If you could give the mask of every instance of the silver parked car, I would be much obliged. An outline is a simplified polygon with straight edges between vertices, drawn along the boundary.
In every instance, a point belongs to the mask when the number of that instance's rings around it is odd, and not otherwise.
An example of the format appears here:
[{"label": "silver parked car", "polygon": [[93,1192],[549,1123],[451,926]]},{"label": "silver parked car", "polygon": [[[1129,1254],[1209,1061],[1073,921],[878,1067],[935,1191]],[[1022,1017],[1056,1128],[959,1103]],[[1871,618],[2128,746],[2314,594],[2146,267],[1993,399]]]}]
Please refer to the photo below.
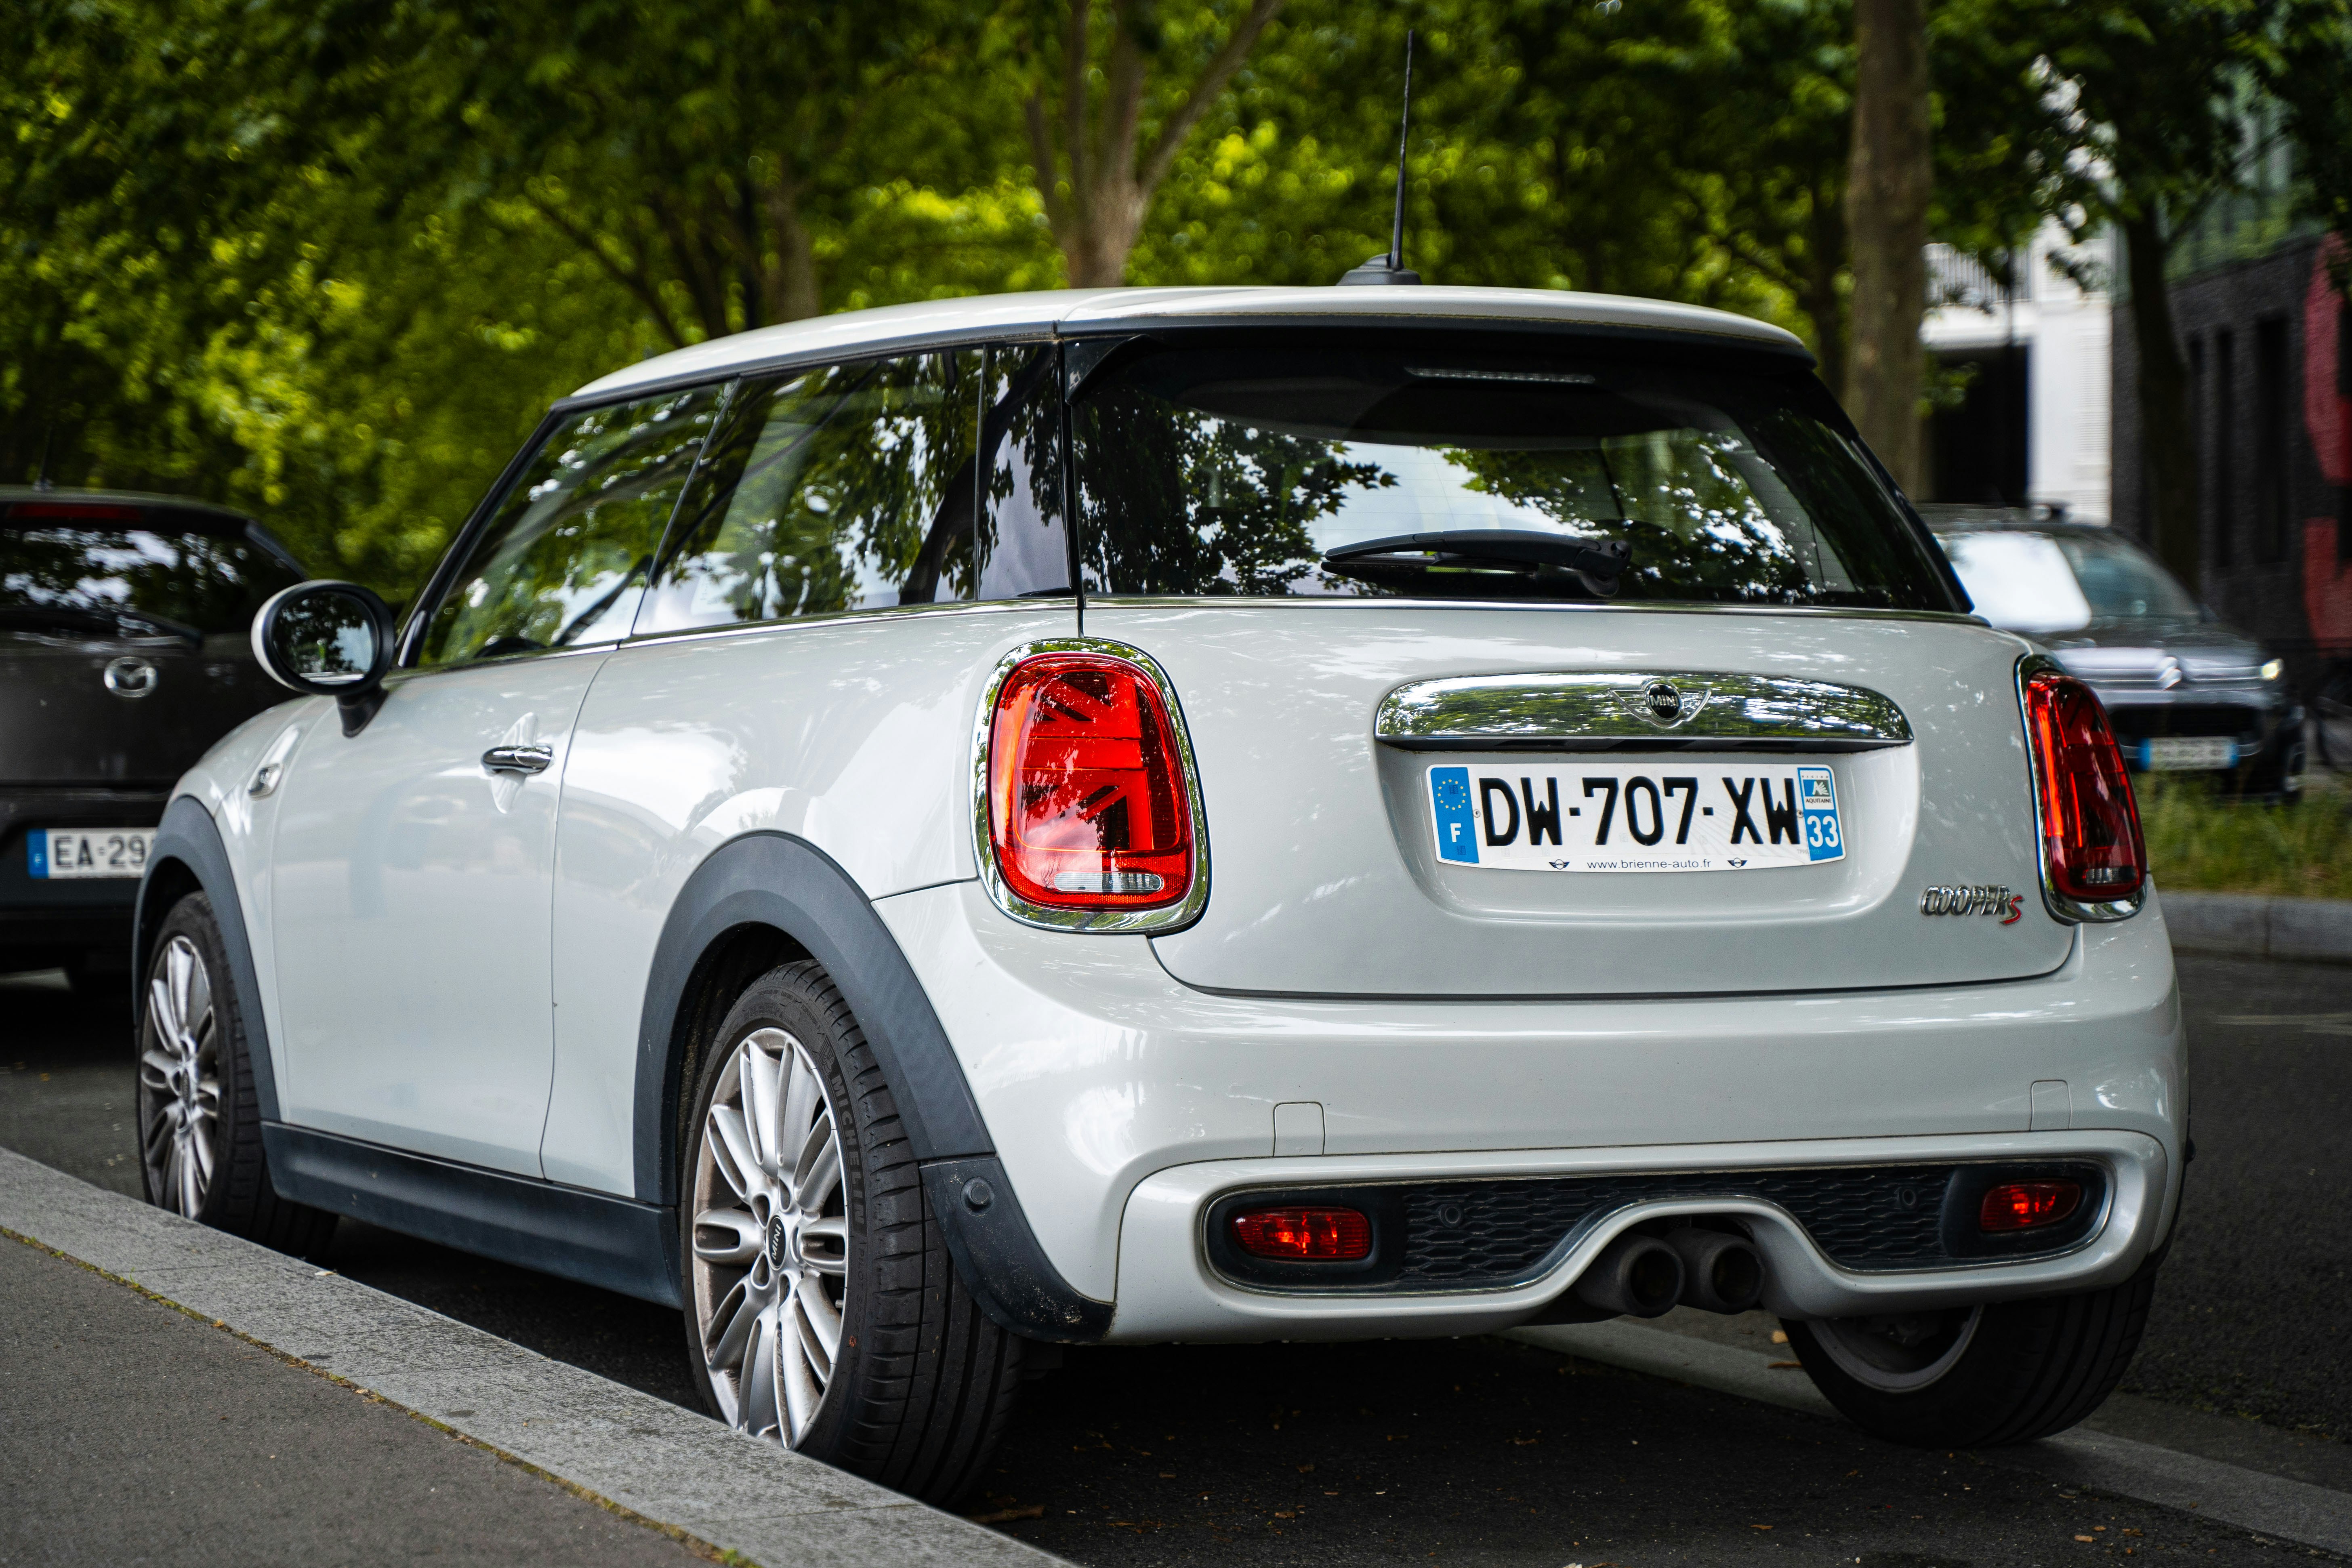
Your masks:
[{"label": "silver parked car", "polygon": [[1924,512],[1980,613],[1996,626],[2033,638],[2099,693],[2130,767],[2140,770],[2196,772],[2219,775],[2240,793],[2291,801],[2299,795],[2306,767],[2304,711],[2284,681],[2285,667],[2255,639],[2221,621],[2146,551],[2110,529],[2041,510],[1930,506]]},{"label": "silver parked car", "polygon": [[1040,1345],[1460,1335],[1530,1323],[1769,1307],[1822,1391],[1870,1430],[1934,1446],[2023,1441],[2081,1420],[2124,1372],[2178,1213],[2188,1107],[2180,1008],[2123,759],[2095,695],[2016,636],[1989,627],[1786,333],[1717,311],[1559,292],[1388,288],[1077,291],[939,302],[762,329],[631,366],[560,403],[469,521],[403,626],[347,584],[291,588],[257,616],[257,650],[299,698],[244,726],[181,781],[154,846],[141,907],[150,1193],[195,1217],[299,1247],[340,1213],[678,1306],[694,1376],[723,1419],[929,1498],[968,1486]]}]

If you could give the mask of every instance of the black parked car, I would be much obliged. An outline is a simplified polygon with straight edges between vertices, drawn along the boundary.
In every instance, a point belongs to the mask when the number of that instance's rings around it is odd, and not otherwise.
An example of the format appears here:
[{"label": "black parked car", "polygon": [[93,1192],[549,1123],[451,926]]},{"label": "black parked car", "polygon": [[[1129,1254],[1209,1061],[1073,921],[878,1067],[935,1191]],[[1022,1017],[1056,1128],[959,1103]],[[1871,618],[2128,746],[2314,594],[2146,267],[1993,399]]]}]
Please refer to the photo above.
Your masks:
[{"label": "black parked car", "polygon": [[306,576],[296,559],[251,518],[203,503],[162,496],[0,488],[0,970],[63,965],[76,975],[128,965],[131,911],[149,841],[174,780],[227,730],[287,696],[253,661],[250,625],[265,600]]},{"label": "black parked car", "polygon": [[2129,766],[2141,770],[2204,772],[2225,775],[2230,787],[2247,795],[2290,800],[2299,794],[2306,763],[2303,710],[2286,689],[2284,664],[2253,638],[2221,621],[2147,552],[2105,526],[2074,522],[2042,510],[1928,506],[1920,508],[1981,614],[1994,625],[2040,641],[2068,670],[2092,686],[2105,703]]}]

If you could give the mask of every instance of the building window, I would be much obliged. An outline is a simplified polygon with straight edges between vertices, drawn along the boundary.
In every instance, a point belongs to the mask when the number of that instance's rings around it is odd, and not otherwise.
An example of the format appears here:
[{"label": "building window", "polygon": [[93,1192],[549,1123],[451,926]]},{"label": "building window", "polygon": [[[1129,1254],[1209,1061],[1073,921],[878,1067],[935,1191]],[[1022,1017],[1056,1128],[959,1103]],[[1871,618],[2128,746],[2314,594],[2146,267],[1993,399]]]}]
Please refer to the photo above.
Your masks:
[{"label": "building window", "polygon": [[2257,547],[2263,562],[2284,561],[2289,543],[2293,409],[2289,383],[2288,322],[2283,316],[2258,321],[2256,328],[2257,416],[2255,432],[2256,474],[2255,489]]}]

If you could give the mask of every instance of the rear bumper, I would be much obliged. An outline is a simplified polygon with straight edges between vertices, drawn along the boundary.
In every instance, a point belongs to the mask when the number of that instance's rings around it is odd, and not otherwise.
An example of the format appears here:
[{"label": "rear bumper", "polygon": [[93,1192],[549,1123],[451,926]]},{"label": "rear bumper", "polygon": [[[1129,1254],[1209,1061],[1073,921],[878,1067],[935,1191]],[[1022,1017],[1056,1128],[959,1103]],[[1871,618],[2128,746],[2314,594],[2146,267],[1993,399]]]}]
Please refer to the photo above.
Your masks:
[{"label": "rear bumper", "polygon": [[[2162,1145],[2141,1133],[2064,1132],[1992,1137],[1879,1139],[1486,1154],[1215,1163],[1164,1171],[1139,1184],[1127,1205],[1109,1342],[1461,1335],[1491,1331],[1541,1317],[1617,1235],[1642,1223],[1685,1215],[1738,1219],[1748,1227],[1766,1262],[1765,1308],[1787,1318],[1848,1317],[2093,1289],[2126,1280],[2164,1236],[2175,1174]],[[1218,1274],[1202,1246],[1202,1215],[1223,1194],[1288,1184],[1446,1182],[1625,1173],[1726,1173],[1986,1161],[2039,1163],[2058,1160],[2095,1163],[2106,1173],[2108,1189],[2089,1235],[2059,1255],[2018,1262],[1975,1262],[1939,1268],[1885,1270],[1841,1268],[1803,1224],[1779,1204],[1749,1196],[1708,1196],[1644,1202],[1619,1209],[1581,1235],[1535,1278],[1507,1289],[1368,1295],[1254,1289]]]},{"label": "rear bumper", "polygon": [[[2128,921],[2078,929],[2071,955],[2054,973],[2022,982],[1894,991],[1526,1002],[1314,1001],[1202,994],[1170,978],[1143,938],[1076,936],[1015,926],[973,884],[959,882],[877,902],[955,1047],[1008,1179],[1045,1254],[1075,1289],[1116,1307],[1110,1338],[1126,1341],[1478,1331],[1535,1316],[1619,1229],[1674,1212],[1738,1215],[1752,1223],[1775,1268],[1775,1305],[1799,1317],[2090,1288],[2126,1276],[2169,1231],[2178,1198],[2187,1053],[2159,900]],[[1722,1199],[1642,1205],[1611,1215],[1533,1279],[1486,1296],[1388,1294],[1318,1301],[1233,1286],[1208,1268],[1202,1241],[1207,1205],[1225,1192],[1263,1185],[1522,1176],[1606,1170],[1689,1171],[2063,1156],[2095,1161],[2112,1173],[2106,1214],[2074,1252],[2030,1262],[1878,1272],[1841,1268],[1771,1204]],[[1315,1108],[1286,1111],[1284,1157],[1276,1158],[1276,1106]]]},{"label": "rear bumper", "polygon": [[165,792],[100,788],[0,786],[0,949],[19,953],[33,951],[63,956],[78,950],[128,948],[140,881],[138,878],[49,879],[30,876],[26,842],[31,829],[57,827],[152,827],[159,822],[166,798]]}]

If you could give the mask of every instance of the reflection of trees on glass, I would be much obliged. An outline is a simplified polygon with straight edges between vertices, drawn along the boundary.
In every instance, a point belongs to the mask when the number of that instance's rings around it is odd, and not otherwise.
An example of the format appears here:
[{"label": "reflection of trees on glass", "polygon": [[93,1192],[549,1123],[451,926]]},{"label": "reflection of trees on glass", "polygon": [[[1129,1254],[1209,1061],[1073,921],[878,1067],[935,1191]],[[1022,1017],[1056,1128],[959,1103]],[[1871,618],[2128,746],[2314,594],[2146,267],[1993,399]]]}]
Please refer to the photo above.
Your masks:
[{"label": "reflection of trees on glass", "polygon": [[628,635],[655,552],[717,409],[720,389],[700,388],[573,415],[547,438],[508,493],[434,616],[421,656],[428,665],[610,639]]},{"label": "reflection of trees on glass", "polygon": [[982,503],[978,522],[979,597],[992,599],[1069,590],[1069,563],[1062,512],[1062,480],[1056,351],[1047,345],[1004,345],[987,351],[981,438]]},{"label": "reflection of trees on glass", "polygon": [[147,526],[0,525],[0,628],[110,634],[121,616],[155,617],[155,630],[186,629],[199,633],[244,633],[263,601],[299,578],[285,563],[244,537],[208,531],[182,531],[152,519]]},{"label": "reflection of trees on glass", "polygon": [[1785,531],[1753,491],[1739,464],[1756,460],[1738,434],[1677,427],[1600,438],[1586,447],[1538,451],[1451,450],[1447,460],[1468,474],[1467,488],[1510,500],[1580,535],[1623,539],[1633,546],[1632,563],[1621,580],[1621,592],[1629,596],[1717,601],[1802,602],[1810,596],[1804,563]]},{"label": "reflection of trees on glass", "polygon": [[1320,573],[1314,525],[1337,515],[1349,490],[1386,488],[1396,481],[1379,463],[1354,460],[1346,442],[1285,434],[1118,389],[1087,400],[1076,412],[1084,459],[1078,476],[1088,584],[1100,591],[1139,594],[1282,596]]},{"label": "reflection of trees on glass", "polygon": [[973,462],[981,384],[978,353],[967,352],[815,368],[746,384],[713,440],[639,631],[737,623],[973,596],[972,513],[978,489]]}]

